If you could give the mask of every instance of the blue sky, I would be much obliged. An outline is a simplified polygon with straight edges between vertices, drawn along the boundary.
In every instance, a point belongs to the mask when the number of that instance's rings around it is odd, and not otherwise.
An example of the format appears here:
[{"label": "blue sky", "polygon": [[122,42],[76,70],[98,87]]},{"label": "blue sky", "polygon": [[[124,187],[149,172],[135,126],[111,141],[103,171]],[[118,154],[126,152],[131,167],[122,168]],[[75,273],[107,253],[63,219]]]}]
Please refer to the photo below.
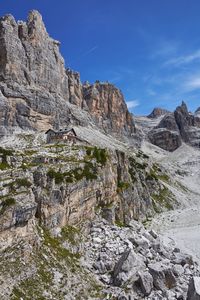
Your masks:
[{"label": "blue sky", "polygon": [[92,83],[96,80],[109,81],[121,89],[131,111],[135,114],[148,114],[156,106],[162,107],[172,110],[184,99],[193,112],[200,104],[200,0],[91,0],[8,0],[0,1],[0,14],[12,13],[16,19],[26,19],[29,10],[36,9],[40,11],[50,35],[61,42],[61,52],[65,59],[66,66],[80,72],[82,81],[88,80]]}]

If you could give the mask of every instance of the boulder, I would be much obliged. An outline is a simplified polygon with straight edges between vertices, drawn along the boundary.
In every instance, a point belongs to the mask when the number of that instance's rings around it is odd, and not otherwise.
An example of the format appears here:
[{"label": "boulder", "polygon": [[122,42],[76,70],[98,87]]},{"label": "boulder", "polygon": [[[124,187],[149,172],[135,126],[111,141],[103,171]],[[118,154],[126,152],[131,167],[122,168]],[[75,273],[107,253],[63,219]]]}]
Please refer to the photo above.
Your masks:
[{"label": "boulder", "polygon": [[129,280],[129,282],[133,282],[137,281],[139,277],[138,275],[138,271],[144,270],[146,266],[145,265],[143,258],[139,254],[135,255],[137,254],[132,250],[129,250],[124,252],[116,264],[113,271],[113,275],[112,279],[115,286],[121,286],[121,285]]},{"label": "boulder", "polygon": [[167,265],[162,262],[157,262],[148,265],[149,271],[153,278],[153,283],[156,288],[163,291],[167,289],[170,289],[176,286],[176,279],[173,273],[173,271],[170,265]]},{"label": "boulder", "polygon": [[200,277],[194,277],[190,280],[187,296],[187,300],[200,300]]},{"label": "boulder", "polygon": [[189,265],[193,265],[194,263],[191,255],[186,254],[179,252],[181,253],[173,253],[175,254],[175,258],[172,261],[173,264],[179,264],[183,266],[187,264]]},{"label": "boulder", "polygon": [[146,272],[139,272],[139,278],[138,282],[141,290],[144,295],[144,296],[148,296],[151,292],[153,288],[153,278],[151,274],[150,273],[145,271]]}]

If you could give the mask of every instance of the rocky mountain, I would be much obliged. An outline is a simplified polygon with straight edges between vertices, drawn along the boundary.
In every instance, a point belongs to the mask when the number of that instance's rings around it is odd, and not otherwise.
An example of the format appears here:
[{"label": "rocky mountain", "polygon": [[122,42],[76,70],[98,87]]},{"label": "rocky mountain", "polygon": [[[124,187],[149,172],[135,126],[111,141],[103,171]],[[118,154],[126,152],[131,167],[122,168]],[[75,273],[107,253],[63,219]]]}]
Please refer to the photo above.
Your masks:
[{"label": "rocky mountain", "polygon": [[168,113],[170,112],[166,110],[161,108],[154,108],[152,112],[148,115],[148,118],[156,118],[166,114],[167,113]]},{"label": "rocky mountain", "polygon": [[[156,109],[144,120],[140,121],[136,119],[136,123],[138,124],[141,129],[145,131],[145,134],[152,144],[156,145],[161,148],[168,151],[173,151],[180,147],[183,142],[199,148],[200,142],[200,118],[198,112],[199,112],[198,108],[194,114],[188,112],[187,106],[183,101],[182,104],[176,108],[176,110],[172,113],[166,111],[161,109]],[[148,120],[149,117],[152,120]]]},{"label": "rocky mountain", "polygon": [[[88,84],[82,85],[79,74],[68,69],[65,69],[64,61],[59,51],[59,42],[50,38],[47,32],[41,16],[37,11],[31,11],[26,22],[16,22],[12,15],[8,15],[0,19],[0,107],[1,114],[0,118],[2,134],[15,128],[19,127],[23,129],[44,130],[52,127],[57,128],[61,126],[66,126],[70,123],[82,125],[87,125],[92,122],[107,132],[130,136],[135,132],[135,128],[132,116],[128,111],[123,96],[119,90],[110,84],[97,82],[92,85]],[[82,108],[84,117],[79,117],[79,114],[73,112],[77,108]],[[77,107],[71,107],[70,103]]]},{"label": "rocky mountain", "polygon": [[[200,270],[197,257],[193,257],[182,248],[164,238],[162,234],[156,233],[153,227],[161,228],[179,221],[170,217],[175,212],[184,219],[188,215],[187,205],[192,207],[190,213],[192,221],[199,220],[194,214],[194,203],[199,203],[199,152],[191,147],[186,150],[192,157],[183,156],[183,142],[193,146],[199,146],[199,130],[200,124],[199,109],[193,114],[189,113],[184,102],[173,113],[157,108],[147,117],[134,117],[129,113],[122,92],[111,84],[97,81],[93,84],[81,82],[79,73],[65,68],[64,61],[59,51],[59,42],[49,37],[41,16],[37,11],[31,11],[26,22],[17,21],[10,15],[0,18],[0,131],[1,135],[0,162],[0,296],[1,300],[37,300],[41,299],[88,300],[128,300],[139,299],[157,300],[164,299],[195,300],[200,296],[198,286],[200,279]],[[47,144],[44,133],[49,128],[59,129],[71,125],[78,136],[75,144],[69,139]],[[161,148],[171,151],[179,148],[175,158]],[[140,149],[134,145],[139,145],[143,138],[143,142]],[[177,228],[182,229],[179,223]]]}]

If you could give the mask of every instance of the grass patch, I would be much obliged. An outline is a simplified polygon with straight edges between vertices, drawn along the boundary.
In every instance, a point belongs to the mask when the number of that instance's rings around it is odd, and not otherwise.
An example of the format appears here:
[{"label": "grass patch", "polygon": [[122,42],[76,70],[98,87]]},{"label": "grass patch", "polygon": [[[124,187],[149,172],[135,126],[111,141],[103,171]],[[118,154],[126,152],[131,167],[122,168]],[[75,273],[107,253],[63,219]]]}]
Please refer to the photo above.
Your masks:
[{"label": "grass patch", "polygon": [[158,181],[158,176],[154,170],[152,169],[151,168],[149,173],[147,173],[146,178],[146,180],[151,180],[149,181],[154,180]]},{"label": "grass patch", "polygon": [[118,181],[117,186],[117,191],[118,193],[122,192],[130,187],[130,183],[128,182]]},{"label": "grass patch", "polygon": [[1,162],[0,165],[0,170],[5,170],[11,167],[9,165],[7,162]]},{"label": "grass patch", "polygon": [[47,176],[51,178],[51,179],[55,179],[55,183],[58,184],[62,183],[64,180],[65,175],[63,173],[54,171],[55,170],[51,169],[47,172]]},{"label": "grass patch", "polygon": [[136,157],[145,159],[149,159],[149,156],[144,153],[143,151],[139,150],[137,154],[136,153]]},{"label": "grass patch", "polygon": [[[67,249],[62,246],[62,243],[64,239],[64,236],[68,236],[69,238],[69,230],[64,230],[62,238],[58,238],[52,237],[48,230],[47,229],[43,229],[44,233],[43,235],[44,237],[44,245],[49,246],[51,247],[52,251],[56,253],[56,257],[62,260],[64,260],[70,263],[75,264],[80,257],[81,255],[78,253],[73,253],[71,252]],[[75,234],[71,232],[70,234]],[[71,239],[72,235],[70,235],[70,237]]]},{"label": "grass patch", "polygon": [[0,203],[1,205],[0,215],[1,214],[3,214],[7,209],[8,208],[16,204],[16,200],[13,198],[7,198]]},{"label": "grass patch", "polygon": [[95,159],[97,163],[101,165],[101,166],[105,166],[106,162],[107,162],[108,156],[106,149],[103,149],[95,147],[86,147],[86,155],[87,155],[86,159],[89,158],[90,160]]},{"label": "grass patch", "polygon": [[10,156],[14,154],[14,151],[9,149],[5,149],[1,147],[0,148],[0,154],[5,157],[8,156]]},{"label": "grass patch", "polygon": [[158,178],[163,181],[167,183],[170,181],[170,177],[166,174],[160,174],[162,175],[158,175]]},{"label": "grass patch", "polygon": [[15,180],[15,184],[16,183],[18,187],[23,187],[21,186],[26,187],[28,188],[32,185],[30,181],[29,182],[27,178],[19,178]]},{"label": "grass patch", "polygon": [[[76,245],[77,243],[77,238],[80,234],[80,230],[76,228],[73,226],[68,225],[68,226],[63,227],[61,231],[61,237],[62,235],[61,239],[62,241],[66,240],[69,241],[72,245]],[[79,241],[80,243],[80,238]]]},{"label": "grass patch", "polygon": [[4,187],[10,187],[10,190],[13,192],[17,189],[21,187],[23,187],[30,188],[32,184],[31,185],[31,181],[30,183],[27,178],[18,178],[14,181],[10,182],[6,184],[4,184]]},{"label": "grass patch", "polygon": [[173,209],[173,207],[171,203],[170,204],[170,200],[173,200],[173,196],[170,190],[165,187],[159,191],[159,194],[153,194],[152,197],[153,200],[152,203],[155,211],[159,210],[160,213],[160,211],[156,205],[163,206],[169,210]]},{"label": "grass patch", "polygon": [[28,150],[25,150],[24,153],[26,156],[31,156],[37,153],[37,151],[32,149]]},{"label": "grass patch", "polygon": [[129,160],[130,166],[136,168],[134,169],[145,170],[148,165],[147,163],[141,163],[137,161],[134,157],[129,157]]},{"label": "grass patch", "polygon": [[52,169],[50,169],[47,173],[47,177],[48,175],[51,179],[55,179],[55,183],[58,184],[59,184],[65,181],[67,183],[71,183],[82,180],[82,179],[86,178],[86,180],[94,180],[98,178],[97,173],[97,167],[90,162],[85,162],[84,168],[78,167],[74,169],[64,173],[55,171]]},{"label": "grass patch", "polygon": [[126,224],[122,221],[118,219],[116,220],[115,221],[115,225],[121,228],[126,227]]}]

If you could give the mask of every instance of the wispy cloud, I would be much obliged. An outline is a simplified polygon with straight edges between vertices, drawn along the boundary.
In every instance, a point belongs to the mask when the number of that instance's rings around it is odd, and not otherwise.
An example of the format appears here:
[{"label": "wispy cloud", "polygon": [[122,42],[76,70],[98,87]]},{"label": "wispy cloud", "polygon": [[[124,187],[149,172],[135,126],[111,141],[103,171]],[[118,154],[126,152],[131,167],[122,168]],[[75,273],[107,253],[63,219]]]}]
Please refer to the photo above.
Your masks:
[{"label": "wispy cloud", "polygon": [[84,57],[90,54],[96,50],[97,48],[98,50],[98,46],[95,46],[91,48],[82,54],[82,57]]},{"label": "wispy cloud", "polygon": [[79,62],[81,60],[85,57],[97,50],[99,47],[96,45],[92,47],[85,51],[82,51],[78,56],[71,60],[70,64]]},{"label": "wispy cloud", "polygon": [[169,40],[162,39],[162,40],[154,42],[155,47],[156,48],[152,51],[151,58],[164,57],[166,58],[176,54],[178,50],[179,46],[177,42],[173,41],[169,41]]},{"label": "wispy cloud", "polygon": [[197,60],[200,60],[200,50],[198,50],[188,55],[176,56],[178,57],[171,58],[164,63],[164,66],[170,66],[168,65],[178,66],[191,63]]},{"label": "wispy cloud", "polygon": [[198,90],[200,89],[200,74],[196,74],[198,75],[193,75],[192,77],[186,78],[186,79],[183,83],[183,89],[188,92]]},{"label": "wispy cloud", "polygon": [[126,101],[126,102],[128,109],[131,109],[136,107],[139,106],[139,101],[137,100],[132,100],[130,101]]},{"label": "wispy cloud", "polygon": [[152,96],[156,96],[157,94],[157,92],[151,88],[147,89],[147,91],[148,95]]}]

